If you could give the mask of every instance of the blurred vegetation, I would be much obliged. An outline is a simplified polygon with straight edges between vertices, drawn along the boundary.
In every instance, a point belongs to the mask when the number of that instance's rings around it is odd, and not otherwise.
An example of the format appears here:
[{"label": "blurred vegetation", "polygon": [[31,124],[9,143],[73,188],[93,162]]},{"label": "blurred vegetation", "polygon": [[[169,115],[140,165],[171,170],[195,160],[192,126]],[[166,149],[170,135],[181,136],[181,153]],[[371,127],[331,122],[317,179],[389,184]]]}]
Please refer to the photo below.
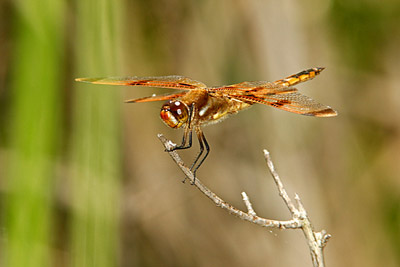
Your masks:
[{"label": "blurred vegetation", "polygon": [[46,1],[27,1],[15,5],[13,20],[13,43],[9,77],[9,87],[11,91],[9,116],[13,118],[9,124],[10,130],[9,144],[6,165],[1,166],[7,179],[2,181],[7,189],[2,200],[2,210],[5,244],[2,260],[6,266],[50,266],[50,257],[51,230],[53,227],[53,189],[55,184],[53,164],[58,155],[57,143],[59,143],[61,120],[60,105],[62,98],[60,91],[64,68],[62,63],[64,59],[63,53],[64,45],[63,29],[64,25],[64,9],[60,2]]},{"label": "blurred vegetation", "polygon": [[[290,231],[269,232],[238,220],[217,209],[193,188],[180,182],[182,175],[163,151],[155,135],[161,132],[177,142],[183,133],[166,128],[157,117],[161,103],[123,105],[123,99],[149,95],[162,90],[147,88],[118,88],[74,83],[76,77],[136,75],[140,76],[176,74],[188,76],[211,85],[228,84],[249,80],[275,80],[310,67],[323,66],[328,68],[316,79],[299,87],[304,93],[337,109],[340,116],[332,119],[320,119],[298,116],[258,105],[218,125],[203,129],[212,148],[210,156],[198,174],[201,180],[232,204],[243,208],[239,192],[246,191],[252,200],[258,213],[269,218],[284,219],[288,216],[264,165],[261,149],[269,149],[280,174],[290,193],[299,193],[316,227],[325,229],[334,236],[325,250],[328,266],[400,266],[400,260],[400,112],[400,14],[400,1],[346,1],[342,0],[322,1],[214,1],[150,0],[114,1],[106,0],[60,1],[38,0],[0,1],[0,266],[310,266],[309,253],[300,232]],[[195,156],[196,148],[181,153],[188,162]]]},{"label": "blurred vegetation", "polygon": [[[117,262],[118,242],[118,228],[119,216],[118,207],[121,160],[120,151],[120,118],[118,93],[107,89],[98,90],[79,84],[73,97],[72,111],[71,152],[71,166],[70,170],[71,186],[74,190],[71,195],[70,245],[71,257],[69,257],[72,266],[113,266]],[[72,72],[76,75],[91,76],[109,74],[115,72],[118,62],[120,15],[120,1],[102,0],[100,1],[76,1],[76,23],[75,40],[80,40],[73,44],[76,66]]]}]

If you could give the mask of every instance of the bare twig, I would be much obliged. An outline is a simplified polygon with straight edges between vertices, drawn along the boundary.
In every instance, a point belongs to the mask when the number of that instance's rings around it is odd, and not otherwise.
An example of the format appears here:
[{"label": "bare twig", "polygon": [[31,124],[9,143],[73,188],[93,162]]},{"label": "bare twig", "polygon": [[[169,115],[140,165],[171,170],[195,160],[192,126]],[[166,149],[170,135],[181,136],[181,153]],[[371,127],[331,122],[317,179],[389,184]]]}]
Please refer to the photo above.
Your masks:
[{"label": "bare twig", "polygon": [[230,213],[242,219],[267,228],[286,229],[302,229],[308,244],[312,258],[313,266],[324,267],[324,259],[323,250],[331,235],[327,234],[325,230],[319,232],[315,232],[307,213],[298,195],[295,195],[295,205],[288,195],[278,174],[276,171],[268,151],[264,149],[264,155],[269,169],[278,188],[279,194],[284,201],[292,215],[292,219],[287,221],[283,221],[268,219],[257,216],[246,193],[242,191],[242,198],[247,208],[247,212],[242,211],[234,207],[222,199],[205,186],[201,182],[198,178],[194,179],[194,176],[190,169],[185,166],[184,163],[176,151],[171,151],[176,145],[166,138],[161,133],[157,136],[163,144],[166,150],[172,158],[184,173],[189,180],[204,194],[218,206],[226,210]]},{"label": "bare twig", "polygon": [[256,216],[256,214],[253,208],[252,209],[252,205],[246,193],[244,192],[242,192],[242,197],[245,204],[248,210],[248,214],[253,215],[251,216]]},{"label": "bare twig", "polygon": [[265,158],[269,169],[278,188],[279,194],[282,198],[290,211],[294,217],[298,217],[297,213],[296,215],[297,210],[295,206],[289,197],[282,183],[278,174],[275,170],[275,168],[271,159],[269,152],[265,149],[264,150],[264,156]]},{"label": "bare twig", "polygon": [[323,230],[320,232],[315,232],[312,225],[307,213],[303,205],[299,196],[295,193],[295,199],[297,206],[295,206],[284,188],[279,176],[275,170],[274,166],[269,153],[267,150],[264,150],[264,155],[271,173],[276,184],[278,188],[280,196],[282,197],[289,209],[294,219],[296,219],[300,221],[301,228],[306,238],[310,251],[314,267],[315,266],[324,266],[324,262],[323,249],[331,235],[327,234],[325,230]]}]

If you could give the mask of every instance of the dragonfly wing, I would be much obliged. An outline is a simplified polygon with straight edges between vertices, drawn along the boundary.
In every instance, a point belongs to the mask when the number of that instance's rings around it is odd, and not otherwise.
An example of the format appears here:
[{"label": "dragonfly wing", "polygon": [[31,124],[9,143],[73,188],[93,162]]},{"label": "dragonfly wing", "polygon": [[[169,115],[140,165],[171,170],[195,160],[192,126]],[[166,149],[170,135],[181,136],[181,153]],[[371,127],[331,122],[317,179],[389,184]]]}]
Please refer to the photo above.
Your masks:
[{"label": "dragonfly wing", "polygon": [[253,81],[251,82],[244,82],[232,85],[225,86],[221,87],[209,88],[210,95],[211,94],[225,96],[235,98],[236,96],[240,97],[241,96],[247,97],[264,98],[269,95],[287,94],[298,91],[298,89],[291,87],[286,87],[280,84],[276,84],[271,82],[261,81]]},{"label": "dragonfly wing", "polygon": [[262,90],[270,92],[270,93],[275,92],[280,90],[285,87],[284,86],[270,82],[264,81],[245,81],[247,82],[243,82],[236,84],[214,87],[209,88],[209,90],[214,91],[227,92],[225,93],[236,94],[234,93],[240,94],[257,91]]},{"label": "dragonfly wing", "polygon": [[301,94],[297,92],[290,92],[292,93],[269,95],[262,97],[258,97],[249,95],[247,96],[234,96],[235,99],[247,102],[253,103],[257,103],[272,106],[276,108],[299,114],[312,116],[323,117],[329,117],[336,116],[337,112],[330,107],[317,102],[309,97]]},{"label": "dragonfly wing", "polygon": [[179,93],[173,94],[157,95],[154,95],[146,97],[139,98],[127,100],[126,99],[125,103],[137,103],[146,102],[163,101],[170,100],[178,98],[186,94],[188,92],[183,92]]},{"label": "dragonfly wing", "polygon": [[189,90],[202,88],[206,88],[206,85],[204,83],[182,76],[171,75],[173,76],[165,76],[143,77],[139,77],[135,76],[129,77],[119,77],[97,78],[79,78],[75,80],[77,81],[90,83],[97,84],[115,85],[136,86],[156,87],[163,88],[168,88],[184,90]]}]

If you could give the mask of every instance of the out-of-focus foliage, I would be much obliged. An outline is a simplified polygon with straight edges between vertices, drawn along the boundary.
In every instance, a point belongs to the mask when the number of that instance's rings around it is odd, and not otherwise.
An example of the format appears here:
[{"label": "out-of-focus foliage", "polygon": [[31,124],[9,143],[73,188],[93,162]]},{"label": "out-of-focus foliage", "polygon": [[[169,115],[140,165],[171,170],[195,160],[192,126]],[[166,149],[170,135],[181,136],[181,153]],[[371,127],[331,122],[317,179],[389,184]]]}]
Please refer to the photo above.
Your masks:
[{"label": "out-of-focus foliage", "polygon": [[[9,110],[5,113],[10,117],[1,121],[9,121],[0,128],[8,128],[8,141],[2,167],[2,199],[1,203],[2,215],[1,231],[3,244],[2,254],[2,263],[6,266],[49,266],[51,255],[51,231],[53,227],[54,215],[53,189],[56,183],[54,166],[58,151],[57,144],[60,138],[61,114],[61,107],[58,103],[62,102],[61,87],[65,68],[63,64],[64,58],[63,51],[65,46],[63,33],[64,23],[64,9],[60,2],[47,1],[28,1],[24,3],[16,4],[13,10],[12,54],[9,58],[10,69],[5,73],[8,77],[6,84],[9,91]],[[40,6],[46,6],[50,9],[41,9]]]},{"label": "out-of-focus foliage", "polygon": [[[400,123],[400,5],[399,1],[314,1],[242,1],[212,1],[152,0],[112,1],[108,0],[56,1],[43,0],[15,1],[2,0],[0,7],[0,266],[311,266],[309,253],[301,233],[294,231],[268,231],[238,220],[218,209],[191,186],[180,182],[184,178],[164,152],[155,135],[161,132],[178,143],[183,132],[167,129],[157,117],[161,103],[123,105],[123,99],[150,95],[163,89],[110,87],[75,83],[73,78],[86,76],[159,75],[180,74],[213,85],[228,84],[249,80],[276,80],[310,67],[323,66],[328,68],[314,80],[298,87],[302,92],[339,110],[339,117],[327,119],[303,117],[260,105],[204,130],[211,147],[210,156],[198,173],[200,179],[229,202],[244,209],[239,192],[246,191],[259,214],[268,218],[285,219],[290,216],[279,197],[262,159],[262,148],[269,149],[289,193],[299,193],[316,227],[325,229],[334,236],[325,249],[327,266],[400,266],[400,260]],[[195,144],[193,149],[181,152],[185,160],[191,162],[198,148]]]}]

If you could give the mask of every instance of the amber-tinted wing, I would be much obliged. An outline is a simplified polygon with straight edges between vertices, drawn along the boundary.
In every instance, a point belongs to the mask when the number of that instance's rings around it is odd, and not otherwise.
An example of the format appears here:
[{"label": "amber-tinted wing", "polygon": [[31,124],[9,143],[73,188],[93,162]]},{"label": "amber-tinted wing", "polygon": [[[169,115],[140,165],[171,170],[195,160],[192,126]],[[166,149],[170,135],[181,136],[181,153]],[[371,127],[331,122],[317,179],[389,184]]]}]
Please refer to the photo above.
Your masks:
[{"label": "amber-tinted wing", "polygon": [[274,82],[259,81],[251,82],[246,82],[220,87],[210,88],[210,94],[216,96],[223,96],[253,104],[258,103],[272,106],[280,109],[299,114],[312,116],[325,117],[336,116],[337,112],[328,106],[321,104],[310,98],[297,92],[298,90],[292,86],[312,79],[321,72],[325,68],[311,68]]},{"label": "amber-tinted wing", "polygon": [[134,99],[126,100],[125,103],[135,103],[148,102],[159,101],[163,101],[175,99],[182,96],[186,94],[188,92],[183,92],[174,94],[156,95],[153,95],[151,96]]},{"label": "amber-tinted wing", "polygon": [[193,89],[206,88],[206,85],[198,81],[182,76],[165,76],[143,77],[135,77],[137,76],[129,77],[119,77],[97,78],[79,78],[75,80],[77,81],[98,84],[115,85],[136,86],[156,87],[161,88],[170,88],[184,90],[189,90]]},{"label": "amber-tinted wing", "polygon": [[291,92],[289,93],[277,94],[273,95],[273,94],[262,97],[250,96],[252,95],[233,96],[234,99],[251,103],[256,103],[263,104],[275,107],[280,109],[299,114],[312,116],[323,117],[329,117],[336,116],[337,112],[330,107],[319,103],[312,99],[308,97],[297,92]]},{"label": "amber-tinted wing", "polygon": [[[268,94],[277,93],[280,91],[286,91],[289,89],[282,85],[271,82],[265,81],[247,81],[236,84],[228,85],[217,87],[213,87],[209,88],[209,91],[219,93],[225,93],[231,95],[239,95],[248,94],[249,92],[253,93],[258,92],[258,94]],[[297,89],[292,89],[289,91],[297,91]]]}]

